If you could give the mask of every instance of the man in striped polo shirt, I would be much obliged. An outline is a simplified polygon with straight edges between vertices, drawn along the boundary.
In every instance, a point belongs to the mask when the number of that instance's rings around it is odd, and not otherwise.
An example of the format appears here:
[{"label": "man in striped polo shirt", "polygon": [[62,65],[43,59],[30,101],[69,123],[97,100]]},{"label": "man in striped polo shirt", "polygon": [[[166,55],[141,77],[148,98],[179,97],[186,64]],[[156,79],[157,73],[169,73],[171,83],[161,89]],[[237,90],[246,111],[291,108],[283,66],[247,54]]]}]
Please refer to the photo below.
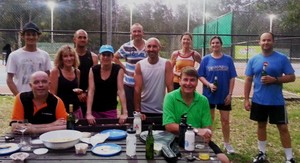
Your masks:
[{"label": "man in striped polo shirt", "polygon": [[[142,24],[136,23],[131,26],[131,32],[132,40],[122,45],[119,49],[114,55],[114,57],[113,61],[118,64],[123,68],[125,72],[124,79],[124,86],[126,97],[126,101],[128,113],[128,117],[133,117],[134,105],[133,101],[134,93],[134,84],[135,84],[133,76],[134,75],[135,67],[136,63],[141,60],[147,57],[147,55],[145,49],[145,40],[143,39],[144,33]],[[124,58],[126,62],[125,65],[118,59],[123,58]]]}]

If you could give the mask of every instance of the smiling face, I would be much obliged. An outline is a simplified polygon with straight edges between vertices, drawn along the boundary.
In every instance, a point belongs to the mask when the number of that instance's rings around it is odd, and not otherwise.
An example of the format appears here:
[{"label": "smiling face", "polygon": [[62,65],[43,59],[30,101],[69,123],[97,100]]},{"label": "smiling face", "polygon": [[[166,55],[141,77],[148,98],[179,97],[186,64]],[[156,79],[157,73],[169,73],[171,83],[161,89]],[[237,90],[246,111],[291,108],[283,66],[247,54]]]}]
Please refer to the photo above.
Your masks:
[{"label": "smiling face", "polygon": [[25,31],[22,37],[23,37],[24,40],[26,45],[36,45],[38,41],[39,35],[36,31],[30,30],[26,31]]},{"label": "smiling face", "polygon": [[155,38],[152,38],[148,39],[148,40],[146,44],[146,51],[148,55],[149,58],[157,58],[159,54],[160,48],[160,44],[159,40],[158,40]]},{"label": "smiling face", "polygon": [[131,28],[131,32],[132,38],[133,40],[138,41],[142,40],[144,35],[143,27],[142,26],[138,24],[134,24]]},{"label": "smiling face", "polygon": [[216,37],[216,38],[211,39],[210,43],[210,47],[213,53],[214,52],[220,52],[222,47],[222,43],[219,38]]},{"label": "smiling face", "polygon": [[191,48],[192,39],[191,35],[186,34],[182,36],[181,41],[182,48],[189,48],[187,49]]},{"label": "smiling face", "polygon": [[182,73],[181,74],[179,83],[181,88],[181,92],[187,94],[193,94],[196,89],[198,83],[198,79],[197,72],[193,67],[189,67],[189,66],[182,69]]},{"label": "smiling face", "polygon": [[49,87],[50,83],[49,81],[48,74],[42,71],[38,71],[38,72],[33,73],[31,77],[30,83],[29,83],[35,97],[46,97],[48,94]]},{"label": "smiling face", "polygon": [[75,61],[75,54],[70,52],[71,51],[67,51],[63,53],[62,56],[62,60],[64,67],[72,67],[74,65]]},{"label": "smiling face", "polygon": [[269,54],[273,51],[273,47],[274,39],[271,33],[263,33],[260,38],[259,44],[261,47],[263,54]]},{"label": "smiling face", "polygon": [[103,66],[107,66],[112,64],[113,54],[114,53],[108,52],[104,52],[100,54],[99,55],[100,62]]},{"label": "smiling face", "polygon": [[88,35],[86,31],[82,30],[78,30],[74,35],[74,36],[73,40],[76,47],[85,47],[87,45],[88,41]]}]

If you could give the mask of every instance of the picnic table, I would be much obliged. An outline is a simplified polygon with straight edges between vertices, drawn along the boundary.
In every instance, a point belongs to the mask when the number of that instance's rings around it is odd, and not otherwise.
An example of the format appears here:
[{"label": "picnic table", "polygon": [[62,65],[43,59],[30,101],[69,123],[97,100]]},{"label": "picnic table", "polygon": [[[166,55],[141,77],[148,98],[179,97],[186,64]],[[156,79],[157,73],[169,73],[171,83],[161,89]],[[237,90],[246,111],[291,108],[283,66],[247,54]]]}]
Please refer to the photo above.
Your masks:
[{"label": "picnic table", "polygon": [[[44,144],[32,144],[32,147],[30,151],[26,151],[30,155],[25,161],[29,163],[38,162],[48,163],[46,162],[65,162],[63,163],[72,162],[110,162],[119,163],[123,162],[134,163],[140,162],[143,163],[147,163],[151,162],[156,163],[166,163],[168,159],[162,155],[154,157],[154,160],[146,160],[145,153],[145,143],[137,135],[136,150],[136,157],[131,158],[126,155],[126,139],[114,140],[106,140],[106,143],[113,143],[117,144],[121,146],[121,152],[113,156],[105,157],[96,155],[91,152],[92,145],[89,145],[86,155],[76,155],[74,147],[68,149],[58,150],[49,149],[48,153],[41,155],[37,155],[33,153],[33,150],[40,148],[45,148]],[[97,125],[92,126],[88,125],[87,121],[83,119],[78,121],[76,126],[76,130],[80,131],[91,132],[92,134],[96,134],[106,129],[120,129],[125,130],[130,127],[131,127],[133,119],[128,117],[127,123],[120,125],[117,119],[97,119]],[[142,126],[144,132],[146,130],[148,125],[155,123],[154,130],[162,130],[164,126],[161,126],[161,118],[149,118],[145,121],[143,121]],[[182,148],[178,148],[179,153],[181,153],[181,158],[177,159],[177,162],[187,162],[186,156],[190,155],[192,153],[193,155],[198,157],[199,153],[204,152],[204,149],[195,149],[195,151],[191,152],[186,151]],[[9,133],[0,137],[0,143],[10,142],[11,143],[19,143],[20,141],[21,135],[11,134],[13,133]],[[217,163],[221,162],[216,158],[216,156],[210,148],[209,152],[210,160],[196,160],[193,162]],[[0,163],[5,162],[13,162],[9,155],[0,155]],[[9,141],[5,141],[5,136],[12,136],[15,138]],[[196,138],[196,144],[202,143],[200,139]],[[38,138],[38,135],[34,135],[33,139]],[[30,136],[29,134],[24,136]],[[174,163],[174,160],[170,161]]]}]

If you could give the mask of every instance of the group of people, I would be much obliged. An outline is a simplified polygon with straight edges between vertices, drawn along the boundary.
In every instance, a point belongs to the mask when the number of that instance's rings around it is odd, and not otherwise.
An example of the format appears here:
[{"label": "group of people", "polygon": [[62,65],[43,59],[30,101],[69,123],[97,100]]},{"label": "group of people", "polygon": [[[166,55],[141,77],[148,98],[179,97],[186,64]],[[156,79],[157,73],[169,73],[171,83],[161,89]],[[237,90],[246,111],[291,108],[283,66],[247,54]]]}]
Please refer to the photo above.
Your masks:
[{"label": "group of people", "polygon": [[[230,120],[231,102],[235,79],[237,75],[233,60],[230,56],[222,52],[222,38],[217,36],[212,37],[210,41],[211,53],[206,55],[202,58],[198,52],[192,49],[192,35],[186,32],[180,37],[181,49],[173,52],[170,59],[160,58],[161,45],[159,39],[152,37],[145,41],[143,26],[138,23],[133,24],[131,28],[132,40],[124,44],[115,52],[111,45],[102,45],[99,50],[99,56],[87,49],[88,37],[87,32],[81,29],[76,31],[73,40],[76,48],[65,45],[58,50],[54,60],[54,68],[51,69],[49,54],[37,47],[37,42],[41,32],[36,24],[30,22],[24,25],[21,35],[25,42],[25,46],[11,53],[7,66],[7,83],[12,93],[16,96],[12,119],[12,131],[17,132],[18,123],[13,123],[27,118],[32,125],[32,132],[41,133],[52,130],[64,128],[66,116],[69,111],[69,105],[73,104],[76,118],[86,118],[90,124],[94,124],[96,118],[119,118],[120,125],[126,122],[127,117],[132,117],[134,112],[140,112],[143,120],[149,117],[162,117],[162,121],[167,131],[178,134],[180,119],[183,114],[187,115],[187,123],[198,130],[196,134],[204,138],[222,162],[229,162],[228,158],[212,140],[212,125],[215,115],[215,109],[219,109],[223,136],[224,148],[228,154],[236,153],[230,142]],[[266,160],[266,128],[268,119],[271,124],[276,124],[280,132],[280,136],[286,155],[287,162],[295,162],[292,152],[291,141],[287,124],[287,117],[282,90],[282,83],[291,82],[295,80],[294,70],[288,60],[283,54],[273,51],[274,36],[271,32],[261,34],[259,43],[263,52],[249,60],[246,70],[245,95],[245,109],[250,111],[250,119],[258,122],[258,141],[259,153],[253,162],[262,162]],[[203,95],[199,94],[196,90],[199,79],[203,85]],[[252,102],[250,102],[250,93],[252,82],[254,82],[254,91]],[[263,67],[267,63],[266,76],[261,75]],[[118,98],[122,109],[119,114],[117,110]],[[198,71],[194,68],[196,63],[200,64]],[[119,59],[125,58],[125,66]]]}]

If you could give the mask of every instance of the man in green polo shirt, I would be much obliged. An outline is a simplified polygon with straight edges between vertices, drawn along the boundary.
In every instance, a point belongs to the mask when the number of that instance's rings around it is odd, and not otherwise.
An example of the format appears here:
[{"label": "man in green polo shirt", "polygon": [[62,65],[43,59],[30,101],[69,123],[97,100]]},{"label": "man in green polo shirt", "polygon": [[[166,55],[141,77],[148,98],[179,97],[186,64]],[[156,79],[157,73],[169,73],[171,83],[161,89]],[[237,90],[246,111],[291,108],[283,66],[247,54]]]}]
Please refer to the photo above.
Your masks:
[{"label": "man in green polo shirt", "polygon": [[210,130],[212,123],[209,104],[207,98],[195,91],[198,83],[198,74],[196,70],[192,67],[189,66],[182,69],[179,82],[180,88],[169,93],[165,96],[163,106],[163,124],[167,131],[179,135],[179,125],[182,114],[186,114],[187,118],[187,124],[189,124],[198,131],[196,134],[204,139],[216,154],[219,160],[223,163],[229,163],[229,159],[220,149],[215,143],[211,141],[212,134]]}]

